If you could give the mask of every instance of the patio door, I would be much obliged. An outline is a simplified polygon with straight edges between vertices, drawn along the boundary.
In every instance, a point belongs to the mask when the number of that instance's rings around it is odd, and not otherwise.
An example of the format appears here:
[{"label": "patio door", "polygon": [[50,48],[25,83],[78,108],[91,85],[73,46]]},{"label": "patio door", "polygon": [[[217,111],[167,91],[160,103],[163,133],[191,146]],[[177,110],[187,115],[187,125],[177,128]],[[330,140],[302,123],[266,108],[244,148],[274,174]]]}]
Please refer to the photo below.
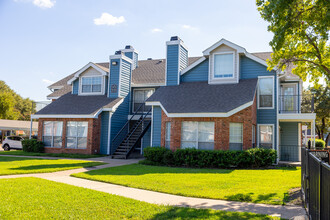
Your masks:
[{"label": "patio door", "polygon": [[291,84],[285,85],[286,84],[282,85],[281,97],[281,112],[284,113],[298,113],[298,104],[297,85],[295,84]]}]

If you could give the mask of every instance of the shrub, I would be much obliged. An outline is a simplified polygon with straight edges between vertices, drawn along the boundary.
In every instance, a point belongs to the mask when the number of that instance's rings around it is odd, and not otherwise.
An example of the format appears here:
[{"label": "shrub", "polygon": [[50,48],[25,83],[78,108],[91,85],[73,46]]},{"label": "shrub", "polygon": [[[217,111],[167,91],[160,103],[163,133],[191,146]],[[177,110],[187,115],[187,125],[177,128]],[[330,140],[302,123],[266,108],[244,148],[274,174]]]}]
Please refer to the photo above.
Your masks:
[{"label": "shrub", "polygon": [[240,168],[259,167],[263,167],[271,165],[276,161],[277,154],[275,150],[259,148],[255,148],[243,151],[235,151],[213,150],[182,149],[179,149],[173,152],[168,149],[160,147],[148,147],[144,149],[144,155],[146,159],[143,164],[155,165],[178,166],[194,167],[205,168],[231,168],[236,167]]},{"label": "shrub", "polygon": [[40,153],[44,152],[44,143],[40,141],[33,139],[26,139],[22,141],[22,143],[23,151],[28,152],[33,152]]},{"label": "shrub", "polygon": [[325,148],[325,141],[324,141],[321,139],[315,139],[315,147],[318,148]]}]

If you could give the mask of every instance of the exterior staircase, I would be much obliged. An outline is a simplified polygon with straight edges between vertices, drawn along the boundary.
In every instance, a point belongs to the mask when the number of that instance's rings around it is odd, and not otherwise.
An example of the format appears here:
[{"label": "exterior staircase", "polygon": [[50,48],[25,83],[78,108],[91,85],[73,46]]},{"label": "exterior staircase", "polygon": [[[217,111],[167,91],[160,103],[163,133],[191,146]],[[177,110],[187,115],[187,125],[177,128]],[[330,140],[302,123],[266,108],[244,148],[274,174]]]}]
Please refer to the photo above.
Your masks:
[{"label": "exterior staircase", "polygon": [[151,119],[146,116],[150,115],[151,110],[147,111],[149,112],[142,113],[140,112],[138,116],[139,116],[139,120],[134,120],[132,119],[136,117],[137,113],[133,114],[132,116],[118,133],[114,138],[112,142],[112,146],[116,148],[115,152],[112,154],[112,158],[117,159],[127,159],[129,155],[135,148],[141,140],[141,139],[147,131],[148,129],[151,125]]}]

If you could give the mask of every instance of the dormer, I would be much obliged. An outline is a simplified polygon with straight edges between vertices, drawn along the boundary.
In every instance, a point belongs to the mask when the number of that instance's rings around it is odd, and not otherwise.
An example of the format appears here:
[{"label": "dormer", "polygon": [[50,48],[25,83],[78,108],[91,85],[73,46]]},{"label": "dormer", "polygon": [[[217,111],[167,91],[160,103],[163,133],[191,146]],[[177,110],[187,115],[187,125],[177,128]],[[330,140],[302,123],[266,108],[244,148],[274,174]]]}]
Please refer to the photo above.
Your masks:
[{"label": "dormer", "polygon": [[74,77],[70,80],[68,82],[69,85],[72,85],[72,94],[85,95],[105,95],[107,91],[107,87],[108,73],[107,68],[104,67],[94,63],[90,62],[81,69],[75,73]]},{"label": "dormer", "polygon": [[246,53],[245,49],[228,41],[224,39],[222,39],[216,43],[204,51],[203,50],[203,55],[209,58],[209,69],[208,84],[212,84],[238,83],[239,79],[239,53]]}]

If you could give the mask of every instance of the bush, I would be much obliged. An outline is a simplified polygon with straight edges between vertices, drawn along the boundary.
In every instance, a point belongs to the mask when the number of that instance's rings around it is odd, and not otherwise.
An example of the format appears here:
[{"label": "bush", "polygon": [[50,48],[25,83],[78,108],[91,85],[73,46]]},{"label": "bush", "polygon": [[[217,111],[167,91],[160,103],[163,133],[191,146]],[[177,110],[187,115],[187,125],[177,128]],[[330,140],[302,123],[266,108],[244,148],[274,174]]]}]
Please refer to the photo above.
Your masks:
[{"label": "bush", "polygon": [[315,139],[315,147],[318,148],[325,148],[325,145],[326,147],[325,141],[324,141],[321,139]]},{"label": "bush", "polygon": [[40,153],[44,152],[44,143],[40,141],[33,139],[26,139],[22,141],[22,143],[23,151],[28,152],[33,152]]},{"label": "bush", "polygon": [[243,151],[206,150],[188,149],[179,149],[174,152],[168,149],[160,147],[148,147],[144,149],[144,155],[146,159],[143,164],[155,165],[178,166],[192,167],[205,168],[239,168],[262,167],[269,166],[276,162],[277,154],[275,150],[259,148],[255,148]]}]

